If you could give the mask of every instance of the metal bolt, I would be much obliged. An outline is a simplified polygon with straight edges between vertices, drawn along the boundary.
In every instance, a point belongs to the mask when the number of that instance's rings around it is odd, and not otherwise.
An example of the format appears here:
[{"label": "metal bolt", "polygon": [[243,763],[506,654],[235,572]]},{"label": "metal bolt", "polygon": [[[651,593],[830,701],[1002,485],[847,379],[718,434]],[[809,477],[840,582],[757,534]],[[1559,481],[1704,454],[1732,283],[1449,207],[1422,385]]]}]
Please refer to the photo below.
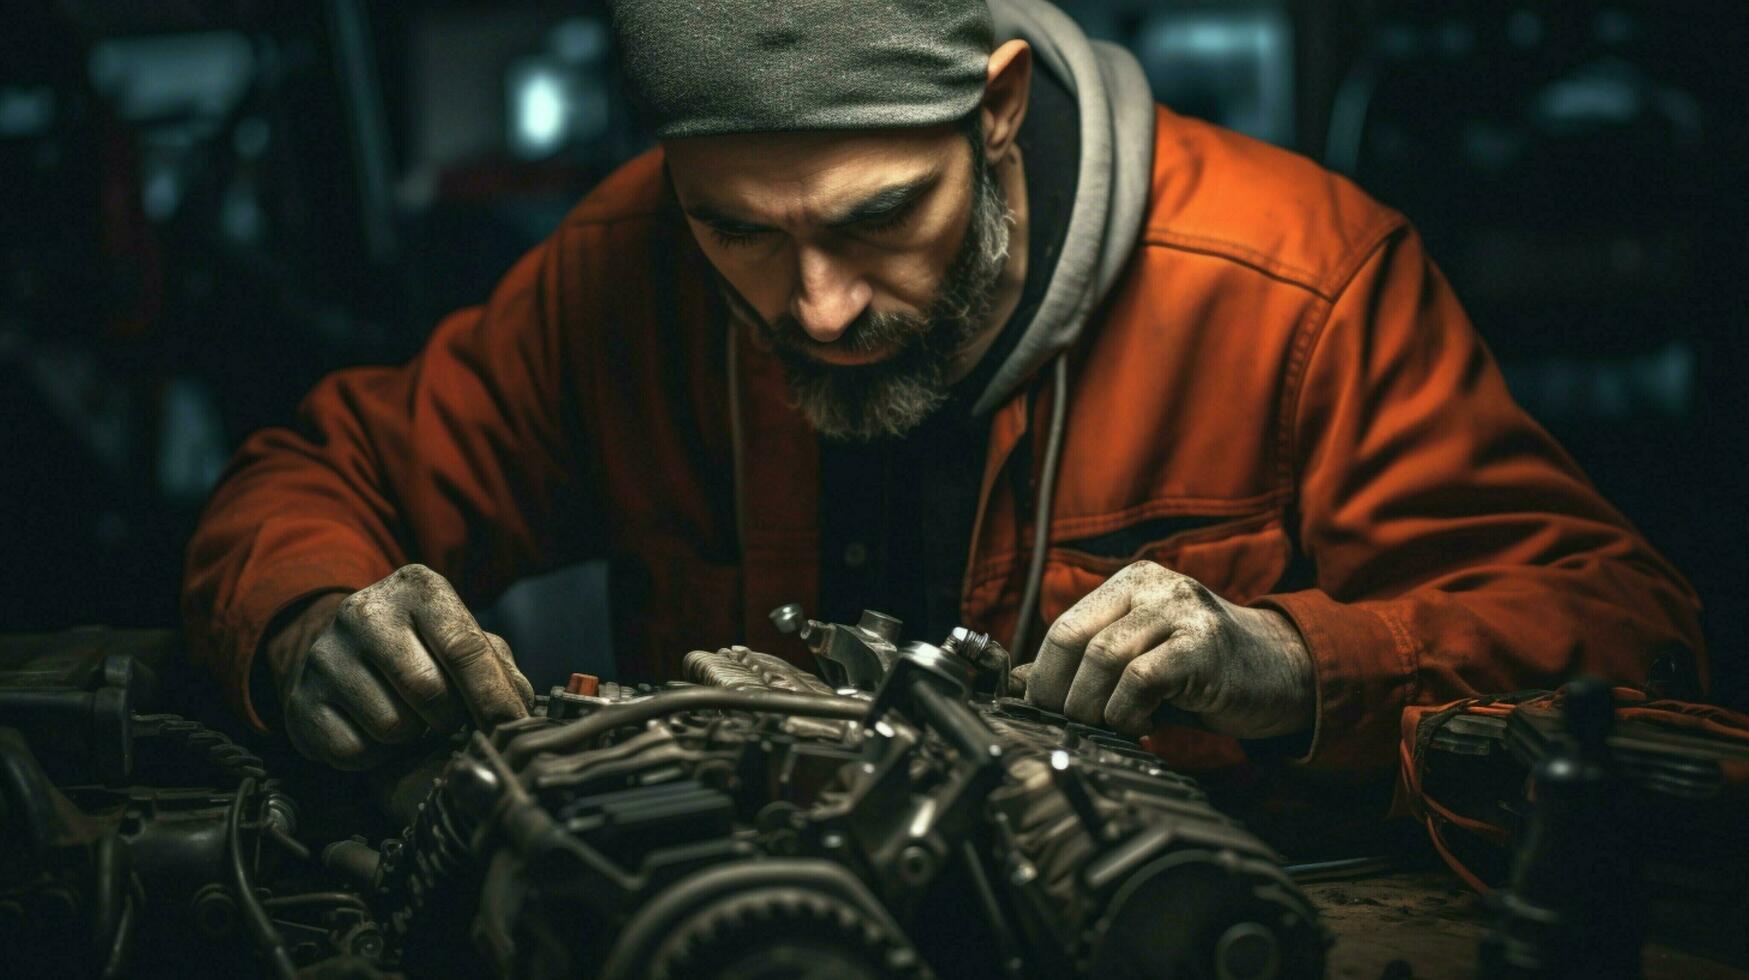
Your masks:
[{"label": "metal bolt", "polygon": [[915,886],[926,884],[934,870],[935,862],[933,855],[922,846],[914,844],[906,847],[899,855],[898,865],[899,877],[908,884]]},{"label": "metal bolt", "polygon": [[354,954],[363,957],[374,959],[383,952],[383,940],[379,932],[373,928],[365,928],[359,930],[352,938],[351,949]]},{"label": "metal bolt", "polygon": [[263,810],[262,819],[265,824],[276,827],[287,835],[292,835],[296,833],[298,825],[295,806],[289,798],[277,792],[271,792],[267,795]]},{"label": "metal bolt", "polygon": [[768,616],[781,634],[790,635],[798,632],[804,620],[803,607],[798,603],[788,603],[773,609]]},{"label": "metal bolt", "polygon": [[233,930],[236,918],[236,904],[229,891],[222,885],[210,883],[198,890],[191,900],[194,921],[202,933],[211,938],[222,938]]}]

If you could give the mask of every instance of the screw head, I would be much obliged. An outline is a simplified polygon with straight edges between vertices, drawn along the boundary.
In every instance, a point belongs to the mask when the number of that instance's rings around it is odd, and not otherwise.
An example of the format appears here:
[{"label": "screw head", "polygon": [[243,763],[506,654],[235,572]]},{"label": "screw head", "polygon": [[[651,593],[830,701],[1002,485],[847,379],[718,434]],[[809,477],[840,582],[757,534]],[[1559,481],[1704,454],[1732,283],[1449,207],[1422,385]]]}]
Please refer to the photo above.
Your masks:
[{"label": "screw head", "polygon": [[803,609],[799,603],[787,603],[772,610],[769,614],[769,618],[781,634],[792,635],[799,631],[804,620]]}]

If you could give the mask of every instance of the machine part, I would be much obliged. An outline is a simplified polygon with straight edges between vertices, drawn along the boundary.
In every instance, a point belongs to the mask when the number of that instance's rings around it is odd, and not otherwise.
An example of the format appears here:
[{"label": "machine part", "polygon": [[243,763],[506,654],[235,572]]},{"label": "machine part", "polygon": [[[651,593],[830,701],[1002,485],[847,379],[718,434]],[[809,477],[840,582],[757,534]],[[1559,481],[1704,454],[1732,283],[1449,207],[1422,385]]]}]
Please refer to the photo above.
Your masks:
[{"label": "machine part", "polygon": [[1571,739],[1540,760],[1531,772],[1535,805],[1514,861],[1510,887],[1493,897],[1496,923],[1480,945],[1480,965],[1486,975],[1504,977],[1639,976],[1645,925],[1644,887],[1640,879],[1640,847],[1622,810],[1625,786],[1607,741],[1614,724],[1614,707],[1608,685],[1598,679],[1582,679],[1566,684],[1563,713]]},{"label": "machine part", "polygon": [[323,867],[354,887],[367,888],[375,884],[382,862],[382,854],[360,839],[333,842],[322,850],[321,859]]},{"label": "machine part", "polygon": [[294,980],[297,971],[288,954],[284,941],[255,892],[254,882],[245,859],[241,833],[241,815],[256,786],[254,778],[245,778],[239,786],[228,817],[227,830],[227,846],[231,880],[235,897],[241,906],[247,926],[274,973],[281,980]]},{"label": "machine part", "polygon": [[750,864],[728,863],[698,873],[672,885],[628,924],[603,967],[600,976],[614,980],[682,980],[689,977],[718,976],[741,978],[828,975],[850,978],[924,978],[930,976],[899,928],[874,897],[840,865],[828,861],[762,859]]},{"label": "machine part", "polygon": [[[832,624],[806,618],[795,631],[816,658],[822,674],[833,687],[872,691],[880,685],[896,659],[902,622],[896,618],[874,610],[864,610],[857,625]],[[772,619],[781,629],[802,617],[799,605],[789,604],[772,611]]]},{"label": "machine part", "polygon": [[760,689],[829,696],[835,693],[824,681],[778,657],[751,650],[743,646],[732,646],[715,652],[695,651],[687,656],[682,667],[686,681],[707,686],[737,689]]},{"label": "machine part", "polygon": [[104,656],[96,671],[79,671],[73,665],[43,686],[41,674],[32,675],[32,687],[0,684],[0,715],[34,744],[44,748],[46,771],[59,782],[92,781],[115,785],[124,782],[131,773],[133,741],[132,722],[135,693],[140,684],[132,658],[119,655]]},{"label": "machine part", "polygon": [[1314,911],[1277,867],[1267,862],[1190,850],[1162,858],[1135,873],[1113,898],[1109,912],[1093,927],[1097,937],[1092,974],[1114,980],[1140,980],[1161,976],[1207,977],[1222,980],[1253,980],[1322,975],[1322,954]]},{"label": "machine part", "polygon": [[900,643],[899,622],[871,611],[856,625],[806,623],[810,642],[844,657],[819,661],[876,682],[869,691],[839,689],[781,658],[736,646],[689,655],[684,681],[660,686],[566,684],[539,698],[529,717],[453,739],[385,785],[409,812],[404,831],[379,843],[307,840],[294,802],[255,755],[202,725],[171,715],[129,715],[131,778],[156,784],[105,786],[86,762],[63,770],[80,776],[58,785],[17,730],[0,729],[0,819],[20,846],[0,851],[0,944],[27,951],[26,971],[119,976],[186,972],[186,936],[200,936],[207,972],[342,975],[694,978],[721,980],[825,974],[841,977],[1301,977],[1320,973],[1324,933],[1271,851],[1133,741],[1005,697],[1008,654],[982,634],[957,629],[940,644]]},{"label": "machine part", "polygon": [[771,611],[769,617],[779,632],[785,635],[793,635],[797,634],[806,621],[803,608],[799,603],[787,603]]},{"label": "machine part", "polygon": [[[51,973],[104,976],[168,973],[167,959],[185,953],[179,938],[191,932],[217,942],[220,953],[208,961],[217,972],[250,969],[251,957],[234,943],[240,921],[261,925],[248,909],[258,868],[273,865],[262,856],[262,843],[280,832],[297,845],[295,808],[276,788],[246,775],[232,790],[53,785],[18,731],[0,728],[0,773],[5,784],[6,805],[0,812],[7,838],[20,842],[0,860],[0,943],[17,954],[8,962],[26,974]],[[178,760],[187,780],[204,782],[228,769],[259,769],[260,761],[215,732],[171,716],[134,716],[131,726],[138,769],[165,772]],[[238,888],[239,873],[250,888]]]},{"label": "machine part", "polygon": [[[734,647],[688,656],[688,677],[730,687],[675,686],[586,698],[555,689],[537,716],[474,739],[454,758],[397,848],[387,847],[372,904],[384,914],[385,963],[419,975],[448,936],[472,935],[480,971],[529,977],[764,977],[812,971],[854,976],[1112,976],[1301,977],[1321,974],[1325,940],[1314,913],[1266,846],[1211,807],[1192,781],[1162,770],[1153,756],[1115,733],[1079,726],[1019,701],[976,695],[986,678],[1006,676],[1006,659],[970,632],[899,648],[872,699],[823,695],[781,659]],[[855,637],[864,627],[833,627],[833,635]]]}]

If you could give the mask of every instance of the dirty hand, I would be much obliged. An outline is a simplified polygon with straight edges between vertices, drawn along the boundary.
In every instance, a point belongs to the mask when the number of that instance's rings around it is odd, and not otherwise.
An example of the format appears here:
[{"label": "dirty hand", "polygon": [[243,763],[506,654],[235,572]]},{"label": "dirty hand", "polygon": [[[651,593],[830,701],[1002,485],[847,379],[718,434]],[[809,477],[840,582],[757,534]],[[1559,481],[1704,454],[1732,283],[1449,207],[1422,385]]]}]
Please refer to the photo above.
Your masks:
[{"label": "dirty hand", "polygon": [[1313,665],[1297,629],[1279,612],[1231,605],[1191,578],[1146,560],[1126,567],[1070,608],[1052,625],[1026,678],[1026,697],[1035,703],[1081,722],[1141,735],[1152,731],[1151,715],[1165,703],[1196,714],[1211,730],[1243,738],[1262,738],[1307,730],[1312,724],[1316,695]]},{"label": "dirty hand", "polygon": [[487,731],[501,722],[526,716],[534,698],[531,685],[516,668],[506,641],[481,629],[447,580],[425,566],[414,563],[351,595],[336,593],[320,597],[269,640],[263,651],[277,683],[287,737],[304,756],[344,769],[365,769],[385,761],[395,748],[432,732],[451,733],[468,721]]}]

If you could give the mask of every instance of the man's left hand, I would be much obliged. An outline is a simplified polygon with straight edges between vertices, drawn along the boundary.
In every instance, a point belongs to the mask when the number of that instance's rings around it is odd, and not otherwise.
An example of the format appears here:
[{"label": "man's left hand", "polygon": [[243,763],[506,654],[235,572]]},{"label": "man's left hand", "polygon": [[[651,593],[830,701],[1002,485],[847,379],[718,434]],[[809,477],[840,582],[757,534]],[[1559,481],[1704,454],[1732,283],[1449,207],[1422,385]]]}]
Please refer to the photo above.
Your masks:
[{"label": "man's left hand", "polygon": [[1232,605],[1192,578],[1145,560],[1126,567],[1066,611],[1052,626],[1027,677],[1026,697],[1034,703],[1084,723],[1138,735],[1153,731],[1152,714],[1166,702],[1196,714],[1211,730],[1241,738],[1262,738],[1304,731],[1312,725],[1317,695],[1312,661],[1296,628],[1280,612]]}]

